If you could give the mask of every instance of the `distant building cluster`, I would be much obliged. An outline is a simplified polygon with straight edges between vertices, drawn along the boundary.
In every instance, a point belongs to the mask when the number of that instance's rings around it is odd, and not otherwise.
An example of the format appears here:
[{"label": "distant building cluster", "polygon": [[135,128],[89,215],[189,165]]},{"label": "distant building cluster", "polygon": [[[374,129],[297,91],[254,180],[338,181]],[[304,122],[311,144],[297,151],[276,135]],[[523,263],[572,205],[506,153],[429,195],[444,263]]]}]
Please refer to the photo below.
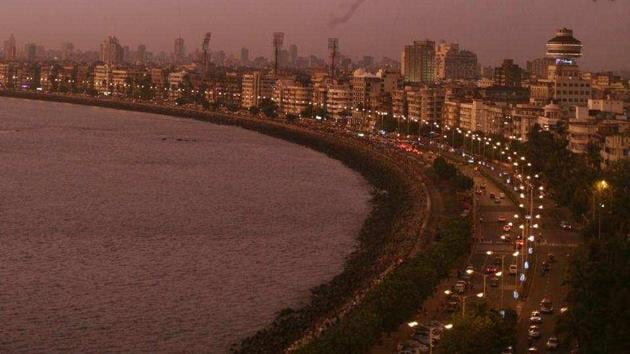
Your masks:
[{"label": "distant building cluster", "polygon": [[48,50],[34,43],[18,46],[13,34],[5,41],[0,54],[0,88],[95,95],[148,100],[161,104],[200,104],[212,109],[257,111],[271,106],[280,115],[334,120],[358,129],[375,129],[388,120],[400,125],[438,123],[443,126],[525,141],[534,125],[566,135],[570,151],[581,154],[597,148],[604,163],[630,157],[630,122],[627,118],[630,105],[630,82],[611,72],[583,72],[576,62],[582,55],[582,44],[569,29],[563,28],[548,42],[545,56],[528,60],[525,69],[509,58],[496,67],[482,67],[473,51],[461,49],[457,43],[417,40],[402,49],[400,62],[386,57],[379,61],[368,55],[356,61],[342,54],[338,38],[328,38],[328,57],[301,56],[297,44],[285,45],[285,34],[277,31],[270,39],[270,59],[261,56],[253,58],[245,47],[236,55],[228,55],[222,50],[212,50],[210,32],[199,40],[199,49],[188,50],[184,38],[175,38],[172,53],[151,53],[144,44],[131,49],[112,35],[102,40],[98,52],[76,50],[72,43],[63,43],[58,50]]}]

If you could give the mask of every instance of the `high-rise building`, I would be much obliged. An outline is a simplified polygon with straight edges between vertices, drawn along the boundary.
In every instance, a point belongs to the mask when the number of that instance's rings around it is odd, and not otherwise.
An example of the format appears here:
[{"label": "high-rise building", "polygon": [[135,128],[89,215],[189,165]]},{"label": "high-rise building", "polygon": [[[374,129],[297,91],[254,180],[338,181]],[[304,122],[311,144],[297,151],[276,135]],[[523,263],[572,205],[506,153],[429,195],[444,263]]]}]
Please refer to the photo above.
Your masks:
[{"label": "high-rise building", "polygon": [[546,79],[548,76],[548,67],[555,64],[555,59],[547,57],[543,58],[537,58],[527,62],[526,67],[527,71],[529,74],[530,78],[535,79]]},{"label": "high-rise building", "polygon": [[242,48],[240,54],[240,59],[241,65],[246,66],[249,64],[249,49],[245,48]]},{"label": "high-rise building", "polygon": [[445,90],[441,88],[425,87],[415,87],[409,86],[405,88],[408,118],[414,121],[442,121],[442,114],[445,98]]},{"label": "high-rise building", "polygon": [[185,43],[184,39],[180,37],[180,38],[175,39],[174,46],[174,50],[173,57],[175,64],[184,64],[185,58]]},{"label": "high-rise building", "polygon": [[277,76],[279,70],[280,58],[284,40],[284,33],[282,32],[274,32],[273,35],[273,52],[274,64],[273,71]]},{"label": "high-rise building", "polygon": [[297,45],[293,44],[289,46],[289,63],[291,66],[295,66],[297,62],[298,56],[298,49]]},{"label": "high-rise building", "polygon": [[141,44],[137,48],[135,62],[136,65],[144,65],[146,61],[146,46]]},{"label": "high-rise building", "polygon": [[69,42],[65,42],[61,44],[61,57],[62,61],[67,61],[71,59],[73,57],[74,53],[74,47],[73,43]]},{"label": "high-rise building", "polygon": [[582,42],[573,37],[573,31],[566,28],[562,28],[556,32],[556,36],[549,40],[546,45],[547,48],[546,57],[555,59],[557,65],[576,65],[576,60],[582,56]]},{"label": "high-rise building", "polygon": [[100,57],[101,61],[108,65],[117,65],[123,63],[123,49],[119,42],[117,38],[113,36],[110,36],[101,43],[101,53]]},{"label": "high-rise building", "polygon": [[471,79],[475,79],[479,77],[479,67],[476,53],[459,49],[459,45],[455,43],[440,42],[437,47],[436,54],[436,77],[441,80],[446,80]]},{"label": "high-rise building", "polygon": [[551,39],[547,42],[547,51],[546,56],[555,60],[555,64],[548,67],[548,79],[553,89],[553,100],[563,108],[564,117],[571,113],[572,109],[566,107],[579,106],[586,106],[588,100],[591,96],[591,85],[590,81],[583,79],[576,61],[582,54],[582,46],[581,42],[573,37],[573,31],[567,28],[563,28],[557,31],[556,36]]},{"label": "high-rise building", "polygon": [[246,108],[257,107],[262,99],[270,99],[272,95],[274,86],[276,81],[273,76],[264,74],[260,72],[254,72],[252,73],[244,74],[242,82],[242,102],[241,100],[242,107]]},{"label": "high-rise building", "polygon": [[226,54],[223,50],[222,50],[212,53],[212,60],[215,66],[221,67],[225,66]]},{"label": "high-rise building", "polygon": [[211,36],[211,32],[207,32],[204,37],[202,44],[201,62],[202,70],[203,73],[206,74],[209,72],[211,61],[210,46]]},{"label": "high-rise building", "polygon": [[347,117],[351,115],[350,108],[352,101],[352,91],[349,85],[345,84],[333,84],[328,86],[328,89],[326,93],[326,102],[325,106],[327,112],[334,120]]},{"label": "high-rise building", "polygon": [[281,113],[286,114],[300,115],[303,111],[307,109],[312,98],[312,87],[301,85],[294,80],[282,79],[277,81],[274,87],[272,96],[274,101],[278,107],[278,109]]},{"label": "high-rise building", "polygon": [[505,59],[501,66],[494,68],[494,75],[493,79],[496,86],[511,87],[521,87],[522,81],[522,74],[523,70],[516,64],[515,64],[513,59]]},{"label": "high-rise building", "polygon": [[37,57],[37,45],[33,43],[27,43],[24,48],[24,59],[29,62],[33,62],[36,61]]},{"label": "high-rise building", "polygon": [[413,45],[405,46],[401,56],[401,72],[406,82],[415,82],[430,83],[434,82],[436,77],[435,62],[435,41],[425,40],[423,41],[414,41]]},{"label": "high-rise building", "polygon": [[17,59],[17,50],[16,41],[13,34],[11,34],[10,38],[6,41],[4,43],[4,56],[5,60],[9,61],[13,61]]},{"label": "high-rise building", "polygon": [[329,73],[331,78],[334,79],[336,78],[337,67],[337,63],[339,55],[339,42],[338,38],[329,38],[328,41],[328,47],[330,59],[330,73]]}]

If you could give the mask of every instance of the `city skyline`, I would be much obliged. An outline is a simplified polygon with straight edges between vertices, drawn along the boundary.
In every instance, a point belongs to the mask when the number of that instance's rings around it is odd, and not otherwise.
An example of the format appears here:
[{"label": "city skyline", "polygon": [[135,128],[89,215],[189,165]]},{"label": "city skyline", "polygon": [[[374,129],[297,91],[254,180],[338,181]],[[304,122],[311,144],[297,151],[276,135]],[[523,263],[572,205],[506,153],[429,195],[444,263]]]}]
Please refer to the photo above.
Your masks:
[{"label": "city skyline", "polygon": [[[581,63],[583,67],[594,70],[630,70],[630,47],[617,44],[630,36],[630,25],[625,20],[630,14],[630,2],[619,2],[582,0],[578,1],[563,0],[552,3],[536,0],[523,4],[506,4],[495,0],[463,1],[457,0],[416,2],[401,0],[389,4],[382,0],[349,1],[340,3],[328,0],[316,4],[300,1],[287,4],[277,0],[249,1],[213,1],[212,5],[196,0],[180,0],[176,2],[142,0],[124,4],[120,2],[104,5],[81,0],[60,0],[52,4],[43,2],[36,7],[13,0],[7,0],[0,18],[0,32],[4,41],[13,33],[20,48],[29,41],[51,48],[59,48],[62,42],[72,42],[78,50],[97,50],[102,39],[109,35],[117,36],[123,44],[134,48],[143,43],[149,51],[171,53],[175,37],[184,37],[188,52],[200,49],[205,32],[214,32],[210,48],[236,54],[244,47],[249,49],[251,58],[258,56],[271,57],[272,47],[269,38],[273,31],[286,32],[285,48],[296,43],[301,56],[311,54],[326,57],[328,36],[339,38],[341,53],[356,58],[366,55],[399,59],[401,47],[414,40],[433,39],[459,43],[460,47],[474,51],[483,65],[496,65],[504,58],[514,58],[519,64],[544,55],[543,44],[550,33],[562,27],[572,27],[587,49]],[[78,14],[91,20],[84,25],[65,25],[67,18]],[[28,19],[36,16],[43,26],[24,26]],[[141,20],[148,17],[152,19],[149,23]],[[66,15],[58,17],[59,10]],[[561,24],[557,20],[566,17]]]}]

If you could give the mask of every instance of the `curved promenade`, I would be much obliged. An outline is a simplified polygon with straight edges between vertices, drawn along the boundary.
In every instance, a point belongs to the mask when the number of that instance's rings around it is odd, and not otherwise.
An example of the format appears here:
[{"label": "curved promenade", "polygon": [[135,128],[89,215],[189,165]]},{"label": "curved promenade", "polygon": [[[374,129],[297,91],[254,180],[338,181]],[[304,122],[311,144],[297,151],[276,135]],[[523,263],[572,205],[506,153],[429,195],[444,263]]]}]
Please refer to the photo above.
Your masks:
[{"label": "curved promenade", "polygon": [[399,151],[376,145],[355,135],[324,125],[302,125],[288,124],[279,120],[261,119],[242,115],[210,112],[153,104],[94,98],[85,96],[55,95],[16,91],[0,91],[0,96],[77,104],[166,115],[240,127],[309,147],[339,160],[351,168],[359,172],[379,191],[374,197],[373,208],[358,237],[359,247],[348,258],[343,272],[328,283],[312,290],[312,303],[301,309],[284,309],[271,325],[234,347],[235,352],[273,352],[297,349],[318,336],[356,306],[370,290],[378,286],[382,279],[406,259],[416,254],[429,243],[431,226],[441,206],[439,193],[429,183],[424,173],[424,168],[415,161]]}]

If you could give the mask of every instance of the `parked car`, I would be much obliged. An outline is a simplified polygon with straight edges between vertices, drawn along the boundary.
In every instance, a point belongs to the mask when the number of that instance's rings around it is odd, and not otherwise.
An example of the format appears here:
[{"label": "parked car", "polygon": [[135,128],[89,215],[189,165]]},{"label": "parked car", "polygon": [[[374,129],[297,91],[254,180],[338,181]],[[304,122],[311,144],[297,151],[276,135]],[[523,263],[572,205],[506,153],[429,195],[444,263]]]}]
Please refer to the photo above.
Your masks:
[{"label": "parked car", "polygon": [[507,220],[508,219],[504,216],[500,216],[496,219],[500,222],[506,222]]},{"label": "parked car", "polygon": [[505,193],[501,192],[499,196],[500,199],[505,199]]},{"label": "parked car", "polygon": [[511,264],[509,267],[509,274],[512,275],[516,275],[517,273],[517,265],[515,264]]},{"label": "parked car", "polygon": [[538,311],[532,311],[531,315],[529,320],[531,324],[538,324],[542,323],[542,316],[540,312]]},{"label": "parked car", "polygon": [[546,343],[546,348],[551,351],[555,350],[557,349],[559,345],[559,341],[557,337],[551,336],[553,337],[549,337]]},{"label": "parked car", "polygon": [[531,325],[528,330],[528,337],[531,339],[535,339],[540,338],[541,334],[540,328],[536,325]]},{"label": "parked car", "polygon": [[504,232],[510,232],[512,227],[509,225],[504,225],[503,228],[502,228]]},{"label": "parked car", "polygon": [[540,312],[544,314],[549,314],[553,313],[553,307],[552,302],[551,300],[547,298],[543,298],[541,302],[540,303]]}]

